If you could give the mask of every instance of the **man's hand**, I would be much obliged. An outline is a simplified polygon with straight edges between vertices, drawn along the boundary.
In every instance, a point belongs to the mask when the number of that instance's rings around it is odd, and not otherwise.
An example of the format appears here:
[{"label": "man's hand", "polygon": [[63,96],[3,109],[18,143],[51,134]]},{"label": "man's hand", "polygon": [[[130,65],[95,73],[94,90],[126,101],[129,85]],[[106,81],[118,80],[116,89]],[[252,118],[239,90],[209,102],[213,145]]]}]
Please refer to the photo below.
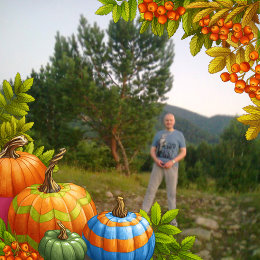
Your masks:
[{"label": "man's hand", "polygon": [[160,167],[164,168],[164,164],[161,160],[157,159],[156,159],[155,163]]},{"label": "man's hand", "polygon": [[164,164],[164,168],[168,169],[172,167],[174,164],[172,160],[168,161],[168,162]]}]

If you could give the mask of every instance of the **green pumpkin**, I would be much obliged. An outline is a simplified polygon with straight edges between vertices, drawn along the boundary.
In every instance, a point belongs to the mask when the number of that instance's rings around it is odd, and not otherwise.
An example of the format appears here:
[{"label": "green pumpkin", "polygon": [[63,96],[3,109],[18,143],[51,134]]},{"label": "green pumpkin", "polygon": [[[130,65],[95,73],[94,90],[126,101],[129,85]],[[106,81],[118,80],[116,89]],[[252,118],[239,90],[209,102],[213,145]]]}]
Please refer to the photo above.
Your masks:
[{"label": "green pumpkin", "polygon": [[67,229],[65,227],[59,220],[57,223],[62,230],[50,230],[46,232],[44,236],[39,243],[38,250],[41,256],[46,260],[83,260],[85,256],[87,249],[86,243],[84,241],[77,233],[72,233]]}]

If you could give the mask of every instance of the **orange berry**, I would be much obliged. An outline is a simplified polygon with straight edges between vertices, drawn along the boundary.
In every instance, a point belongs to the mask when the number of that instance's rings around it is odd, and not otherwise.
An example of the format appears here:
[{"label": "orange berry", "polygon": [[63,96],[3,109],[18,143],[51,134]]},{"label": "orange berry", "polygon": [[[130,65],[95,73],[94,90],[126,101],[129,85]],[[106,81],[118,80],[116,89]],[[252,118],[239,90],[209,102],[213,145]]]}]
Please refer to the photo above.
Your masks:
[{"label": "orange berry", "polygon": [[2,250],[5,254],[6,252],[11,251],[11,247],[9,245],[5,245],[3,249]]},{"label": "orange berry", "polygon": [[219,37],[220,36],[216,33],[212,33],[210,36],[210,39],[213,41],[217,41]]},{"label": "orange berry", "polygon": [[249,95],[250,98],[255,98],[256,96],[254,92],[250,92]]},{"label": "orange berry", "polygon": [[227,72],[223,72],[220,77],[221,77],[222,81],[225,82],[229,81],[230,79],[230,74]]},{"label": "orange berry", "polygon": [[166,12],[167,11],[165,7],[163,6],[159,6],[157,10],[158,14],[160,15],[164,15]]},{"label": "orange berry", "polygon": [[174,7],[174,3],[172,1],[169,1],[165,2],[164,7],[167,9],[165,10],[172,11]]},{"label": "orange berry", "polygon": [[234,88],[235,92],[240,94],[244,92],[244,89],[242,88],[238,88],[236,87]]},{"label": "orange berry", "polygon": [[202,20],[204,21],[203,22],[205,26],[209,25],[210,19],[211,18],[206,18]]},{"label": "orange berry", "polygon": [[148,6],[148,11],[153,12],[153,13],[157,10],[158,6],[157,3],[153,2],[151,3],[149,3]]},{"label": "orange berry", "polygon": [[246,87],[246,84],[244,80],[238,80],[235,85],[236,88],[243,89]]},{"label": "orange berry", "polygon": [[167,14],[168,19],[173,20],[177,19],[176,18],[176,11],[168,11]]},{"label": "orange berry", "polygon": [[243,29],[244,33],[246,34],[250,34],[252,32],[252,28],[249,26],[245,26]]},{"label": "orange berry", "polygon": [[249,88],[250,92],[255,92],[258,88],[259,87],[255,86],[249,85]]},{"label": "orange berry", "polygon": [[210,33],[210,29],[207,27],[203,27],[201,30],[202,34],[206,34]]},{"label": "orange berry", "polygon": [[144,13],[144,19],[150,21],[154,20],[153,19],[153,13],[148,11]]},{"label": "orange berry", "polygon": [[26,252],[22,252],[20,255],[20,256],[22,259],[26,259],[28,257],[28,253]]},{"label": "orange berry", "polygon": [[182,6],[178,7],[177,10],[176,8],[177,14],[178,12],[181,17],[186,11],[186,9]]},{"label": "orange berry", "polygon": [[225,23],[224,22],[224,26],[228,28],[229,29],[231,29],[233,27],[233,23],[231,19],[229,22]]},{"label": "orange berry", "polygon": [[17,256],[16,255],[15,260],[21,260],[23,259],[19,256]]},{"label": "orange berry", "polygon": [[16,258],[12,255],[11,255],[7,257],[6,260],[14,260]]},{"label": "orange berry", "polygon": [[237,32],[241,31],[242,27],[240,23],[237,23],[232,26],[234,27],[232,27],[235,32]]},{"label": "orange berry", "polygon": [[165,15],[159,15],[158,20],[159,23],[161,24],[165,24],[167,21],[167,16]]},{"label": "orange berry", "polygon": [[240,70],[240,65],[236,63],[232,65],[231,68],[232,72],[235,72],[236,73],[240,71],[241,69]]},{"label": "orange berry", "polygon": [[240,40],[241,44],[246,45],[248,44],[250,40],[249,39],[247,36],[243,36]]},{"label": "orange berry", "polygon": [[16,242],[15,240],[14,243],[13,241],[11,245],[12,249],[16,250],[15,249],[17,248],[18,244],[17,240]]},{"label": "orange berry", "polygon": [[199,24],[202,28],[204,25],[204,20],[202,18],[199,22]]},{"label": "orange berry", "polygon": [[250,69],[250,64],[247,62],[242,62],[240,65],[240,69],[245,72],[248,72]]},{"label": "orange berry", "polygon": [[255,95],[255,98],[259,100],[260,100],[260,95]]},{"label": "orange berry", "polygon": [[258,88],[255,92],[256,95],[260,95],[260,88]]},{"label": "orange berry", "polygon": [[219,27],[216,25],[215,25],[211,27],[211,32],[214,33],[219,33]]},{"label": "orange berry", "polygon": [[32,260],[34,259],[30,256],[29,256],[25,259],[28,260]]},{"label": "orange berry", "polygon": [[159,16],[158,12],[156,10],[154,13],[154,16],[158,18]]},{"label": "orange berry", "polygon": [[29,248],[27,243],[23,243],[20,245],[22,250],[25,252],[26,252],[30,249]]},{"label": "orange berry", "polygon": [[251,33],[246,36],[250,39],[248,40],[252,40],[254,38],[254,34],[252,33]]},{"label": "orange berry", "polygon": [[154,1],[152,0],[143,0],[143,2],[148,3],[150,3]]},{"label": "orange berry", "polygon": [[146,3],[142,3],[138,5],[139,11],[140,13],[144,13],[147,12],[148,8],[147,9],[147,4]]},{"label": "orange berry", "polygon": [[249,54],[249,58],[252,60],[257,60],[259,57],[259,55],[257,51],[254,51]]},{"label": "orange berry", "polygon": [[217,24],[220,28],[221,27],[224,25],[224,19],[222,18],[218,20]]},{"label": "orange berry", "polygon": [[4,256],[0,256],[0,260],[6,260],[6,257]]},{"label": "orange berry", "polygon": [[223,26],[220,28],[220,34],[225,35],[227,35],[229,33],[229,29],[227,27]]},{"label": "orange berry", "polygon": [[230,80],[232,83],[236,83],[238,81],[238,77],[236,73],[231,73],[230,76]]},{"label": "orange berry", "polygon": [[235,42],[233,43],[238,43],[239,39],[237,38],[233,35],[231,37],[231,41]]},{"label": "orange berry", "polygon": [[260,80],[260,74],[256,73],[255,76],[256,79]]},{"label": "orange berry", "polygon": [[228,35],[226,35],[220,34],[219,37],[220,39],[225,41],[226,40],[228,39]]},{"label": "orange berry", "polygon": [[206,15],[206,16],[202,18],[204,19],[209,19],[210,17],[210,15]]},{"label": "orange berry", "polygon": [[10,251],[5,252],[5,255],[6,257],[14,255],[13,254],[13,253],[10,248]]},{"label": "orange berry", "polygon": [[32,259],[36,260],[38,257],[37,253],[34,252],[32,253],[31,254]]},{"label": "orange berry", "polygon": [[257,78],[253,77],[251,78],[250,79],[250,85],[253,86],[253,87],[258,85],[259,84],[259,80]]},{"label": "orange berry", "polygon": [[259,74],[260,74],[260,65],[257,65],[255,68],[255,72]]},{"label": "orange berry", "polygon": [[250,92],[250,85],[246,85],[246,87],[244,89],[245,92],[248,93]]},{"label": "orange berry", "polygon": [[243,35],[243,32],[241,31],[237,32],[234,32],[233,34],[236,38],[240,39]]}]

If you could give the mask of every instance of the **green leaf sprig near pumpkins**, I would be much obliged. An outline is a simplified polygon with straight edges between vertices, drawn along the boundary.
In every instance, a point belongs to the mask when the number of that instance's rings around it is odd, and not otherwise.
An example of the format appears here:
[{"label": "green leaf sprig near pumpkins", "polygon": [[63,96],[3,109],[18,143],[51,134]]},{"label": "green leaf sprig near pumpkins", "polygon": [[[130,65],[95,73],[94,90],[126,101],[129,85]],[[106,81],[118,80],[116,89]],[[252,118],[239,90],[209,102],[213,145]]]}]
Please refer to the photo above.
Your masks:
[{"label": "green leaf sprig near pumpkins", "polygon": [[87,249],[87,245],[86,244],[79,234],[70,232],[59,220],[57,223],[61,230],[50,230],[46,232],[44,236],[39,243],[38,250],[41,256],[46,260],[84,260]]},{"label": "green leaf sprig near pumpkins", "polygon": [[16,233],[18,241],[27,241],[33,248],[37,249],[40,241],[43,237],[46,231],[53,230],[58,228],[57,221],[62,221],[66,228],[81,235],[84,227],[86,223],[89,219],[97,214],[95,205],[89,193],[83,188],[72,183],[57,183],[54,181],[52,176],[54,168],[58,161],[62,159],[67,149],[62,148],[58,154],[53,157],[45,173],[45,178],[42,184],[36,184],[26,188],[17,195],[13,200],[10,206],[8,214],[8,228],[11,233]]}]

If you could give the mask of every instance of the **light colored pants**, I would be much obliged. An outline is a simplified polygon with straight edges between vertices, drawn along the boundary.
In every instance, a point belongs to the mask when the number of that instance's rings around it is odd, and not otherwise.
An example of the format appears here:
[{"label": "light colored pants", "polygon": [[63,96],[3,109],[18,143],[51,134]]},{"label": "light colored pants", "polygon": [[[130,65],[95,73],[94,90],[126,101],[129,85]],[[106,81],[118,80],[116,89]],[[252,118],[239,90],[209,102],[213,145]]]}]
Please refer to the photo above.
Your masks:
[{"label": "light colored pants", "polygon": [[142,209],[148,213],[149,212],[154,200],[157,191],[160,184],[161,184],[164,175],[165,178],[167,194],[168,202],[168,208],[169,210],[174,209],[176,209],[176,193],[178,178],[178,167],[174,165],[174,166],[168,169],[162,168],[158,166],[158,165],[154,163],[150,178],[150,179],[147,191],[143,202]]}]

